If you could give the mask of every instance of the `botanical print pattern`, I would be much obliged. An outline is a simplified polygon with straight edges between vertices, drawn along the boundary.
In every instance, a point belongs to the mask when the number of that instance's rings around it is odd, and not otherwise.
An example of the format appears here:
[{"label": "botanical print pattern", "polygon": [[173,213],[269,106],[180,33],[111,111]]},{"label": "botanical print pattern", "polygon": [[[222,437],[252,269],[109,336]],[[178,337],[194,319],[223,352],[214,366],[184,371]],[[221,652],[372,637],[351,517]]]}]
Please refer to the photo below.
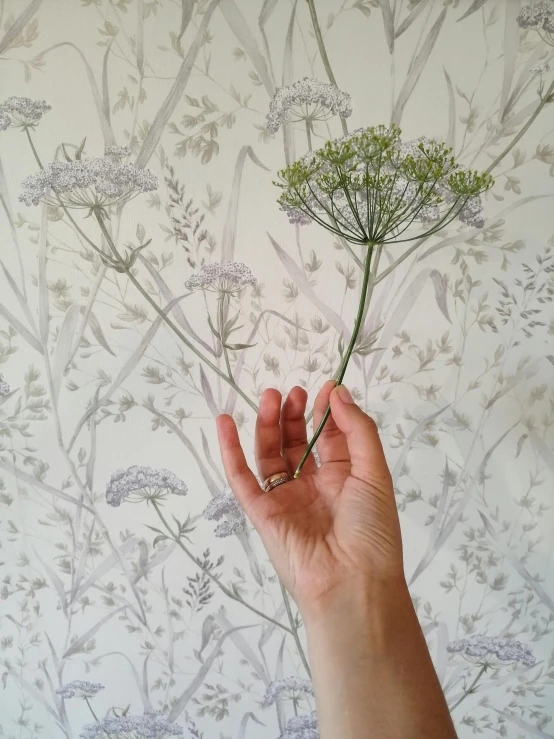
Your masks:
[{"label": "botanical print pattern", "polygon": [[[391,468],[403,531],[407,579],[459,736],[554,737],[554,591],[551,499],[554,479],[554,313],[554,238],[551,215],[554,169],[554,0],[467,0],[2,0],[0,4],[0,551],[0,736],[12,739],[160,739],[176,736],[210,739],[315,739],[319,734],[302,621],[221,473],[213,418],[221,412],[234,414],[246,447],[251,449],[256,407],[263,388],[303,385],[311,395],[351,357],[345,380],[355,398],[378,422]],[[401,140],[405,157],[438,152],[488,179],[464,195],[463,212],[441,222],[441,212],[458,199],[431,187],[434,200],[419,199],[410,243],[392,229],[377,244],[378,270],[364,271],[364,239],[357,237],[381,207],[346,202],[353,183],[376,194],[389,182],[387,203],[410,204],[388,170],[357,178],[347,169],[353,141],[359,158],[368,135]],[[349,188],[319,178],[307,218],[289,186],[311,186],[320,150],[343,157]],[[402,167],[423,182],[422,163]]]}]

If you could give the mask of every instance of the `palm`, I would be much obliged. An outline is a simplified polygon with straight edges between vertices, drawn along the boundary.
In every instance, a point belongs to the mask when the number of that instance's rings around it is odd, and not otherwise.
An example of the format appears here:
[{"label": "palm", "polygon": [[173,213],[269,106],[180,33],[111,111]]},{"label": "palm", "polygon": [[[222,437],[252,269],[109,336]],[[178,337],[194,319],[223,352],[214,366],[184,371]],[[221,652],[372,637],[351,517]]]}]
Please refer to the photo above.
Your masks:
[{"label": "palm", "polygon": [[[220,424],[220,440],[227,475],[233,490],[260,534],[281,580],[297,600],[314,598],[361,568],[397,565],[399,552],[401,565],[400,531],[388,471],[377,436],[373,433],[381,455],[372,454],[371,444],[364,448],[362,458],[357,461],[351,457],[350,440],[339,429],[331,416],[317,445],[323,465],[317,468],[313,457],[309,457],[298,478],[276,488],[269,493],[262,493],[246,465],[234,426],[225,421]],[[256,428],[256,463],[261,479],[283,471],[293,473],[307,445],[305,417],[306,392],[296,387],[289,395],[282,409],[278,391],[266,391],[262,397]],[[314,407],[314,423],[326,408],[333,385],[328,382],[319,394]]]}]

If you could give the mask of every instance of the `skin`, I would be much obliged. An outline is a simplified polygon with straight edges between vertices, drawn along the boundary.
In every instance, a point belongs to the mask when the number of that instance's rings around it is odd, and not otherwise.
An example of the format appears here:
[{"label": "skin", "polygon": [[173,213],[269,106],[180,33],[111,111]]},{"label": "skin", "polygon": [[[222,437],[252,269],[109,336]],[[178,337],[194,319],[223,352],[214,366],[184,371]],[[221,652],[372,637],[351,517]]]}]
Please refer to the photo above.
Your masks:
[{"label": "skin", "polygon": [[[277,574],[294,599],[305,623],[321,739],[366,739],[370,736],[382,739],[456,739],[456,734],[404,578],[401,533],[391,478],[375,423],[356,405],[347,389],[328,381],[319,392],[314,405],[314,428],[331,402],[331,415],[317,443],[321,467],[310,456],[299,477],[265,494],[247,464],[233,418],[224,414],[216,420],[224,468],[231,488],[262,539]],[[262,394],[256,425],[255,452],[257,469],[261,480],[284,470],[292,475],[307,445],[305,414],[307,395],[301,387],[293,388],[283,404],[280,392],[270,388]]]}]

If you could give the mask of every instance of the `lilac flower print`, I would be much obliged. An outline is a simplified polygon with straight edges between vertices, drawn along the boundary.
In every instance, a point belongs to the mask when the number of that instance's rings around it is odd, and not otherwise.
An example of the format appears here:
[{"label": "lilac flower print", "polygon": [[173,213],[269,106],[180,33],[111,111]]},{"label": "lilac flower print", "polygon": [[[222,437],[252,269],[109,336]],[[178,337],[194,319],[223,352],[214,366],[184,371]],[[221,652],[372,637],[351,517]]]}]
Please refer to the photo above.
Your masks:
[{"label": "lilac flower print", "polygon": [[545,41],[549,42],[549,37],[554,44],[554,2],[551,0],[543,0],[523,6],[517,18],[518,25],[523,29],[537,30]]},{"label": "lilac flower print", "polygon": [[165,739],[176,736],[184,736],[184,729],[173,722],[167,720],[159,711],[136,716],[108,716],[91,724],[86,724],[79,735],[80,739]]},{"label": "lilac flower print", "polygon": [[145,500],[149,502],[159,502],[171,495],[185,496],[189,490],[186,484],[172,472],[166,469],[154,469],[150,467],[134,465],[126,469],[119,470],[112,475],[106,490],[106,500],[112,507],[119,507],[123,501],[140,502]]},{"label": "lilac flower print", "polygon": [[[228,485],[226,485],[223,492],[219,495],[213,498],[203,512],[203,516],[208,520],[220,521],[218,525],[215,529],[215,535],[220,538],[224,538],[241,532],[246,529],[246,518],[244,513],[233,493]],[[221,519],[226,516],[225,520],[221,521]]]},{"label": "lilac flower print", "polygon": [[87,681],[76,680],[62,686],[56,690],[56,693],[65,699],[70,699],[75,697],[85,699],[89,699],[94,697],[106,687],[101,683],[95,683]]},{"label": "lilac flower print", "polygon": [[40,121],[45,113],[51,110],[51,106],[44,100],[32,100],[26,97],[12,96],[0,104],[0,130],[5,130],[10,127],[15,128],[30,128],[35,127]]},{"label": "lilac flower print", "polygon": [[11,387],[8,382],[5,381],[4,377],[0,372],[0,397],[9,394],[11,391]]},{"label": "lilac flower print", "polygon": [[303,716],[295,716],[288,721],[284,732],[280,735],[279,739],[319,739],[318,725],[316,711]]},{"label": "lilac flower print", "polygon": [[269,133],[275,134],[287,120],[294,122],[306,121],[310,126],[315,121],[326,121],[336,114],[346,120],[352,113],[352,104],[350,95],[346,92],[340,90],[335,85],[311,78],[306,77],[288,86],[278,89],[269,107],[269,111],[266,118],[266,127]]},{"label": "lilac flower print", "polygon": [[534,666],[536,659],[531,648],[519,641],[513,639],[480,635],[474,635],[462,639],[450,642],[446,648],[449,653],[462,655],[467,661],[480,665],[495,666],[501,664],[520,663],[527,666]]},{"label": "lilac flower print", "polygon": [[238,293],[247,286],[253,286],[257,283],[254,275],[246,264],[239,262],[217,262],[203,266],[199,272],[191,276],[185,283],[185,287],[189,290],[204,290],[217,293],[220,295],[229,295]]},{"label": "lilac flower print", "polygon": [[297,698],[299,693],[313,697],[314,693],[313,687],[311,681],[294,676],[283,679],[271,682],[267,688],[263,700],[263,706],[268,707],[274,704],[279,697],[284,693],[289,693]]}]

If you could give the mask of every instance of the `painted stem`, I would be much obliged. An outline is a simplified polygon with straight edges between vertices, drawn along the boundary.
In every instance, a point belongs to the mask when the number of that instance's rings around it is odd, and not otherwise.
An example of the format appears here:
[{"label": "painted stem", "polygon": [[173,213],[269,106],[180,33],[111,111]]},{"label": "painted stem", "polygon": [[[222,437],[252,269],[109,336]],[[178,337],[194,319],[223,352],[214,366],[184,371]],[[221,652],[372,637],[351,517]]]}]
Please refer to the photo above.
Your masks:
[{"label": "painted stem", "polygon": [[225,344],[224,330],[225,316],[225,305],[224,307],[225,294],[222,294],[219,299],[219,324],[220,340],[228,374],[230,380],[234,382],[234,380],[227,348]]},{"label": "painted stem", "polygon": [[191,560],[209,579],[213,581],[222,592],[228,597],[235,601],[240,603],[260,617],[270,622],[294,636],[293,631],[283,624],[264,613],[245,601],[228,588],[215,576],[207,569],[203,567],[191,551],[184,544],[179,536],[175,534],[160,509],[159,505],[156,500],[152,500],[152,504],[164,526],[171,536],[172,540],[175,541]]},{"label": "painted stem", "polygon": [[469,695],[473,693],[477,684],[481,677],[487,669],[487,665],[486,664],[481,667],[481,669],[478,674],[468,689],[464,691],[464,694],[460,698],[453,706],[448,708],[451,714],[461,703]]},{"label": "painted stem", "polygon": [[307,143],[308,149],[311,153],[312,149],[311,125],[310,121],[306,118],[305,125],[306,129]]},{"label": "painted stem", "polygon": [[[335,77],[332,70],[325,46],[315,7],[315,0],[307,0],[309,8],[315,36],[322,61],[326,72],[329,79],[332,84],[338,87]],[[344,135],[348,135],[348,129],[345,118],[340,118]]]},{"label": "painted stem", "polygon": [[299,655],[308,676],[311,680],[311,672],[308,661],[299,638],[298,630],[296,625],[290,604],[290,602],[287,591],[283,584],[279,579],[280,586],[285,607],[291,627],[293,635]]},{"label": "painted stem", "polygon": [[[360,297],[360,301],[356,318],[350,341],[336,379],[337,386],[341,383],[344,377],[351,356],[354,350],[359,332],[363,323],[363,319],[366,306],[366,299],[371,298],[375,281],[376,272],[380,255],[381,245],[379,244],[375,250],[375,257],[372,263],[372,256],[375,244],[368,243],[368,251],[365,262],[364,269],[364,277]],[[321,421],[307,447],[294,474],[294,478],[297,479],[306,460],[311,452],[327,421],[331,411],[329,404]]]},{"label": "painted stem", "polygon": [[[231,377],[230,377],[200,352],[189,340],[171,319],[146,291],[128,268],[125,272],[132,283],[145,299],[154,309],[166,324],[178,337],[187,347],[191,351],[205,364],[230,385],[248,404],[256,413],[258,409],[256,405],[238,386]],[[102,216],[95,210],[95,215],[103,234],[113,253],[116,257],[120,265],[124,265],[124,261],[117,249],[104,223]]]}]

